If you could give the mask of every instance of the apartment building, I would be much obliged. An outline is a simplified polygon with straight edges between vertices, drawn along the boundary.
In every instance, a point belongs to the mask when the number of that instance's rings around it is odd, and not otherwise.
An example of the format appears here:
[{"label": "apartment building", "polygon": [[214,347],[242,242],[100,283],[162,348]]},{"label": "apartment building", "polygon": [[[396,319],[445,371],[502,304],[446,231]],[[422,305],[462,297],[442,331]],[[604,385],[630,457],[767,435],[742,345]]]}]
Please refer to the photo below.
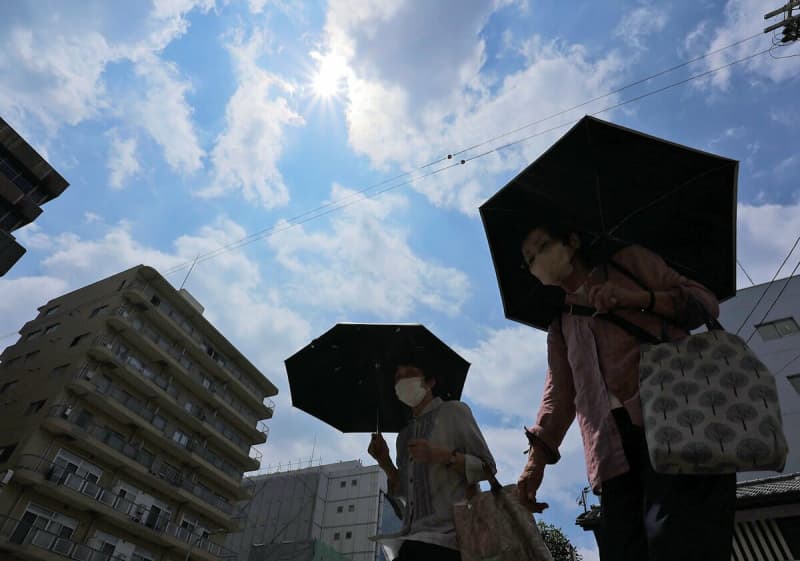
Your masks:
[{"label": "apartment building", "polygon": [[20,331],[20,339],[0,355],[0,550],[1,560],[82,561],[217,561],[235,556],[223,546],[225,535],[240,528],[239,503],[252,497],[252,483],[242,473],[259,469],[262,454],[252,446],[265,443],[269,431],[264,420],[271,418],[277,389],[232,344],[203,317],[203,308],[188,292],[175,290],[154,268],[138,266],[47,302]]},{"label": "apartment building", "polygon": [[60,195],[70,184],[57,172],[5,121],[0,117],[0,276],[4,275],[21,257],[27,251],[19,244],[11,233],[36,219],[42,212],[41,205]]},{"label": "apartment building", "polygon": [[348,559],[354,561],[374,561],[381,558],[382,552],[370,538],[377,534],[400,529],[401,525],[386,501],[386,476],[377,465],[363,466],[360,461],[354,460],[252,477],[254,488],[253,500],[247,506],[243,530],[229,535],[225,546],[237,553],[237,561],[270,561],[277,558],[286,561],[309,561],[321,559]]}]

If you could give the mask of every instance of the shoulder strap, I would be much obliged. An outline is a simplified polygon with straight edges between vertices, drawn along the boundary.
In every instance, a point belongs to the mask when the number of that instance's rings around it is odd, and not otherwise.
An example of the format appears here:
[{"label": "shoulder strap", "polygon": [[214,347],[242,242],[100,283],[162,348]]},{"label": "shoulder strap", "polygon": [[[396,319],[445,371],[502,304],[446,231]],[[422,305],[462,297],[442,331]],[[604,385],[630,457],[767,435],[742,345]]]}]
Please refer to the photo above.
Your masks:
[{"label": "shoulder strap", "polygon": [[611,322],[638,339],[642,342],[646,343],[657,344],[664,342],[663,340],[635,324],[611,312],[600,314],[595,317]]}]

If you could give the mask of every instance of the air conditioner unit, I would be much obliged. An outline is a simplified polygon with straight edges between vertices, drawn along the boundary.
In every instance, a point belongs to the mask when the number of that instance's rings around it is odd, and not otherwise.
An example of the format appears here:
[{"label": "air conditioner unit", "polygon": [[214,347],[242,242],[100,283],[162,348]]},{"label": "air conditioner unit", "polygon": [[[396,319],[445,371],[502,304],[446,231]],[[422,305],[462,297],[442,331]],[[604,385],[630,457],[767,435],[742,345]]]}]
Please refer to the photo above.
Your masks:
[{"label": "air conditioner unit", "polygon": [[0,477],[0,487],[3,487],[9,484],[12,479],[14,474],[14,470],[10,469],[7,469]]}]

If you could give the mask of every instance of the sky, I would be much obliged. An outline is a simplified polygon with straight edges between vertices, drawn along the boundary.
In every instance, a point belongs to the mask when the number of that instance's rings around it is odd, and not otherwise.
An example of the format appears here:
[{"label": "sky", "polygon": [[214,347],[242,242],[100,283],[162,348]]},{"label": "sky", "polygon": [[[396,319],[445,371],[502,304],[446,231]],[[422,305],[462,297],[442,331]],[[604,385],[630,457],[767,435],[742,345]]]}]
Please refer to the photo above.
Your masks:
[{"label": "sky", "polygon": [[[50,298],[141,263],[153,266],[179,287],[193,259],[259,232],[209,259],[200,258],[185,286],[206,308],[205,314],[280,390],[268,442],[263,447],[264,467],[315,456],[325,462],[361,458],[368,464],[367,435],[343,435],[292,407],[282,360],[338,322],[422,322],[473,364],[462,397],[471,406],[497,459],[501,481],[515,482],[525,460],[523,426],[534,421],[546,369],[545,334],[505,319],[477,207],[587,113],[740,161],[737,256],[755,283],[769,281],[800,232],[797,86],[800,67],[799,46],[778,47],[742,62],[735,62],[770,48],[773,38],[762,34],[764,12],[779,6],[757,0],[668,3],[651,1],[459,0],[334,0],[308,3],[273,0],[58,1],[24,0],[0,4],[0,112],[72,185],[34,223],[17,233],[28,254],[0,281],[0,345],[14,344],[16,331]],[[573,426],[562,447],[563,460],[547,470],[540,497],[552,505],[543,518],[562,527],[588,560],[598,558],[592,537],[573,525],[586,478],[580,436]],[[623,87],[690,60],[694,62],[631,87]],[[636,99],[695,75],[697,79]],[[740,270],[739,286],[750,285]]]}]

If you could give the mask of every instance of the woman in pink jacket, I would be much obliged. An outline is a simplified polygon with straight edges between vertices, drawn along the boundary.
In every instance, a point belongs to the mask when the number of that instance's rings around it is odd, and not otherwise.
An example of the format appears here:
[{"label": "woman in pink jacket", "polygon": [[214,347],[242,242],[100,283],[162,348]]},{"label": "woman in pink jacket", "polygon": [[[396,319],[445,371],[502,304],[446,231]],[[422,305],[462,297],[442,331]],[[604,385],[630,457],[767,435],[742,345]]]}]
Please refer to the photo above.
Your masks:
[{"label": "woman in pink jacket", "polygon": [[[649,462],[638,392],[639,341],[618,326],[600,317],[563,313],[550,324],[547,341],[549,369],[535,425],[526,431],[530,445],[529,458],[517,485],[531,510],[542,511],[536,496],[547,465],[559,462],[559,447],[571,423],[577,418],[583,439],[588,478],[594,491],[600,495],[602,527],[598,540],[602,561],[664,561],[729,561],[731,557],[735,501],[735,475],[668,475],[654,472]],[[673,271],[659,256],[635,244],[620,250],[596,266],[580,235],[557,225],[542,225],[527,233],[522,243],[522,254],[528,270],[545,285],[561,286],[567,294],[566,304],[593,307],[600,313],[610,311],[648,331],[677,341],[704,321],[693,300],[713,316],[718,316],[718,301],[707,288]]]}]

